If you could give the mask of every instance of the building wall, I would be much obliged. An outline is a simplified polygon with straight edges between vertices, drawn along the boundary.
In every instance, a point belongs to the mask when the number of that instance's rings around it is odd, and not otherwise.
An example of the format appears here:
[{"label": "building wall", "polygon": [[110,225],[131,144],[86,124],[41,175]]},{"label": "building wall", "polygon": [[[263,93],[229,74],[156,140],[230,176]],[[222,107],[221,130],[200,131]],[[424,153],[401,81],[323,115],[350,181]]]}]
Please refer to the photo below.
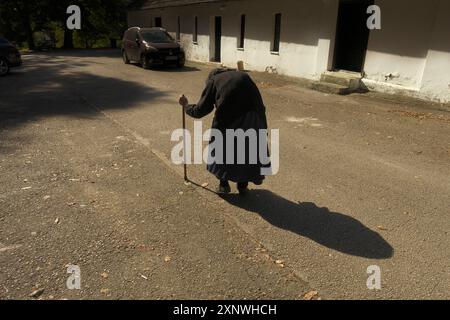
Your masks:
[{"label": "building wall", "polygon": [[425,66],[420,87],[420,95],[428,99],[443,102],[450,102],[450,20],[449,16],[450,12],[450,1],[445,0],[441,0],[438,5],[437,12],[433,29],[429,42],[429,46],[427,54]]},{"label": "building wall", "polygon": [[[326,7],[324,1],[310,0],[300,1],[293,0],[277,2],[270,1],[265,5],[261,6],[261,1],[248,1],[241,5],[237,2],[229,4],[229,8],[223,12],[224,30],[222,41],[224,48],[222,56],[223,63],[227,65],[235,65],[238,60],[244,61],[247,68],[254,70],[263,71],[268,67],[276,69],[278,73],[287,75],[296,76],[312,79],[318,79],[320,75],[328,66],[328,55],[319,55],[319,41],[324,39],[322,25],[329,24],[329,20],[322,21],[322,17],[326,10],[337,10],[337,6]],[[280,51],[276,54],[271,52],[273,42],[276,12],[282,14]],[[244,51],[237,49],[240,30],[240,14],[246,14],[246,35]],[[331,35],[324,40],[329,44]],[[334,28],[328,28],[332,34]],[[326,52],[330,51],[327,46]]]},{"label": "building wall", "polygon": [[[177,17],[181,16],[181,42],[186,51],[188,60],[201,61],[211,61],[213,56],[214,26],[214,16],[222,16],[222,64],[229,66],[236,66],[238,60],[242,60],[248,70],[264,71],[269,67],[282,74],[313,79],[318,79],[321,73],[327,70],[331,62],[330,49],[334,40],[335,26],[338,6],[336,0],[286,0],[278,2],[254,0],[232,1],[225,4],[208,4],[159,9],[129,13],[129,26],[150,26],[155,16],[162,16],[163,25],[174,37],[177,29]],[[273,43],[275,18],[276,13],[282,13],[281,41],[279,54],[271,53]],[[246,14],[246,36],[244,50],[238,49],[238,40],[240,32],[240,14]],[[195,16],[198,16],[199,31],[198,44],[193,44],[192,37]]]},{"label": "building wall", "polygon": [[[450,43],[450,35],[449,20],[445,13],[449,13],[450,2],[443,0],[398,0],[394,1],[388,0],[377,0],[376,4],[380,6],[382,14],[382,29],[372,31],[370,35],[366,60],[364,67],[366,82],[371,87],[386,91],[409,90],[411,95],[444,102],[449,101],[450,45],[444,46],[440,42]],[[434,49],[432,47],[440,47],[442,51]]]},{"label": "building wall", "polygon": [[[278,1],[258,0],[245,0],[211,4],[195,5],[129,12],[129,26],[152,26],[153,17],[160,16],[164,27],[174,36],[177,29],[177,16],[181,17],[181,43],[186,50],[187,58],[194,61],[211,61],[213,56],[214,38],[214,16],[222,16],[222,64],[235,67],[238,60],[244,61],[246,69],[264,71],[269,67],[281,74],[317,80],[324,71],[331,70],[332,66],[338,7],[338,0],[282,0]],[[371,89],[390,92],[401,92],[418,97],[443,102],[450,102],[450,20],[447,15],[450,11],[450,0],[376,0],[375,3],[381,7],[382,30],[371,30],[364,68],[365,75],[364,82]],[[271,53],[274,33],[275,13],[282,13],[280,54]],[[246,14],[246,37],[244,50],[238,50],[241,14]],[[198,44],[193,44],[194,16],[198,16]]]}]

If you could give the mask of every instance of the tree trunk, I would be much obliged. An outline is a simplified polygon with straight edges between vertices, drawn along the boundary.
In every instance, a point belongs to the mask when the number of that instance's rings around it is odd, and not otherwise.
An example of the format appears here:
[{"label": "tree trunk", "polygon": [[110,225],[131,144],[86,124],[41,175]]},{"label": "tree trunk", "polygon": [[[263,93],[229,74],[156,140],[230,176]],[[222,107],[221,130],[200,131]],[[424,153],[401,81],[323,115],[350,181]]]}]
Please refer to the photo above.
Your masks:
[{"label": "tree trunk", "polygon": [[32,31],[30,30],[31,31],[27,31],[27,41],[28,47],[30,50],[34,50],[35,49],[35,45]]},{"label": "tree trunk", "polygon": [[72,49],[74,48],[73,41],[73,31],[71,30],[65,29],[64,36],[64,41],[63,48],[66,49]]},{"label": "tree trunk", "polygon": [[35,48],[35,44],[33,36],[33,31],[31,27],[29,17],[25,15],[26,16],[22,16],[22,25],[23,25],[26,36],[28,47],[30,50],[34,50]]}]

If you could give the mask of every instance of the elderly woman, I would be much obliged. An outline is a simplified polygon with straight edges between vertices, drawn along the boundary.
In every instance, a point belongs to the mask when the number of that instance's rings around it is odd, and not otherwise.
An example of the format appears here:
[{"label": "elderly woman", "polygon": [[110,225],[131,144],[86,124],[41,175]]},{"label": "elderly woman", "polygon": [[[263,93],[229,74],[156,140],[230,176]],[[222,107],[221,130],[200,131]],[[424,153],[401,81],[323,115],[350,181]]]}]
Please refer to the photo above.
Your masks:
[{"label": "elderly woman", "polygon": [[[189,104],[188,99],[183,95],[178,102],[184,107],[186,114],[194,118],[201,118],[209,114],[215,109],[215,114],[212,125],[212,129],[217,129],[222,133],[223,141],[222,146],[223,150],[221,160],[213,158],[219,152],[211,152],[213,161],[207,165],[207,170],[216,176],[221,181],[217,190],[219,194],[227,194],[231,192],[229,181],[237,183],[237,187],[240,194],[246,194],[250,182],[260,186],[263,182],[264,178],[260,169],[270,167],[270,163],[266,163],[268,158],[268,152],[266,147],[264,160],[259,157],[260,141],[264,135],[258,135],[260,129],[268,130],[264,104],[260,93],[256,85],[247,73],[228,69],[219,68],[212,71],[208,78],[200,100],[197,104]],[[229,150],[230,140],[227,144],[227,129],[237,130],[241,129],[245,132],[253,128],[256,132],[256,139],[245,139],[245,149],[238,149],[235,136],[232,146],[233,150]],[[251,152],[256,152],[256,161],[251,161],[252,156]],[[214,137],[211,138],[210,147],[214,142]],[[233,155],[227,158],[227,151]],[[267,146],[266,139],[262,144]],[[245,151],[245,155],[239,154]]]}]

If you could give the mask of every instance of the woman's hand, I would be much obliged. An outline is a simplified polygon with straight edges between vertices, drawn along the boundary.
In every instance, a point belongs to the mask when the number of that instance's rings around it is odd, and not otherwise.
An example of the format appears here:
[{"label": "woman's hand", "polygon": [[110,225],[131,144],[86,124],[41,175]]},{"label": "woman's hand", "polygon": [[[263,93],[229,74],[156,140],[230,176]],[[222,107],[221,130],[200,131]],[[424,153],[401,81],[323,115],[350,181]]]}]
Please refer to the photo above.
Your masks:
[{"label": "woman's hand", "polygon": [[187,97],[186,99],[185,95],[182,95],[179,100],[179,104],[185,108],[187,107],[189,103]]}]

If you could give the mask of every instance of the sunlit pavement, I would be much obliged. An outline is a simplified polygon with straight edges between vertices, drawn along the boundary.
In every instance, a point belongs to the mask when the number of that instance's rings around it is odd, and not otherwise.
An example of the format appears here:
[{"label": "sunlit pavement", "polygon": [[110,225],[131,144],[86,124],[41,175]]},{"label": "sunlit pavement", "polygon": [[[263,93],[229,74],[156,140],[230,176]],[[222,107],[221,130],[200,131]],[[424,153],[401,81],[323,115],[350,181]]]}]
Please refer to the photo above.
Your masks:
[{"label": "sunlit pavement", "polygon": [[[181,126],[181,110],[177,104],[178,96],[183,93],[193,102],[199,97],[211,66],[191,63],[184,69],[168,68],[144,70],[135,65],[123,65],[118,51],[72,51],[24,56],[24,67],[1,79],[0,123],[1,129],[0,154],[0,298],[27,298],[33,291],[43,288],[38,297],[45,299],[74,298],[277,298],[300,299],[311,296],[324,299],[413,298],[449,298],[450,276],[448,197],[450,191],[450,114],[445,107],[372,94],[343,96],[328,95],[306,89],[297,80],[257,73],[250,73],[261,89],[266,106],[270,128],[280,129],[280,171],[243,199],[233,195],[223,199],[194,184],[185,186],[178,167],[171,163],[171,133]],[[213,190],[217,181],[205,171],[205,165],[191,165],[188,176],[197,184]],[[80,265],[82,290],[67,290],[67,265]],[[369,266],[380,267],[381,290],[371,290],[367,287]],[[207,129],[212,120],[211,116],[203,120],[203,129]],[[189,118],[188,127],[192,129],[193,121]]]}]

